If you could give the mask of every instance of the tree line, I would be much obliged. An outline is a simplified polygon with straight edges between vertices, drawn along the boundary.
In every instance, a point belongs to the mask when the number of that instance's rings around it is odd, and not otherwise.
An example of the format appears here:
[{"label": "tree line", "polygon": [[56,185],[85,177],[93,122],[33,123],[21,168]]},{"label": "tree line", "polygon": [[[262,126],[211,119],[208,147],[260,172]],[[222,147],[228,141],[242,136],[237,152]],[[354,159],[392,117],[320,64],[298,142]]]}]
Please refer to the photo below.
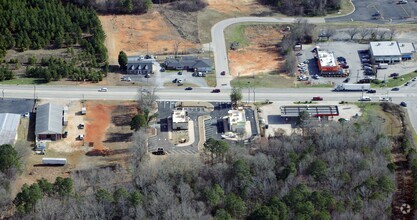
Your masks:
[{"label": "tree line", "polygon": [[260,3],[273,6],[277,8],[281,13],[292,16],[299,15],[303,16],[304,15],[310,16],[325,15],[330,12],[335,12],[341,8],[341,0],[300,0],[296,1],[292,0],[259,0]]},{"label": "tree line", "polygon": [[71,177],[74,183],[74,190],[68,198],[64,200],[46,196],[36,203],[32,212],[25,214],[34,218],[56,217],[66,213],[65,218],[70,219],[84,218],[115,219],[125,218],[134,219],[203,219],[207,218],[222,219],[351,219],[380,217],[380,219],[388,219],[391,213],[390,209],[394,184],[394,175],[388,167],[389,162],[390,140],[384,133],[381,119],[371,116],[355,121],[326,123],[318,127],[315,121],[303,121],[301,133],[295,133],[289,136],[281,136],[243,146],[213,139],[207,140],[201,157],[181,155],[177,156],[173,155],[157,163],[149,161],[147,150],[147,135],[141,128],[135,133],[131,150],[131,165],[129,169],[118,167],[111,169],[95,169],[74,172]]},{"label": "tree line", "polygon": [[109,13],[113,14],[115,13],[119,14],[140,13],[144,13],[148,11],[152,6],[152,0],[96,0],[91,0],[87,1],[83,0],[70,0],[70,3],[71,2],[78,5],[90,7],[94,8],[97,12],[102,13]]},{"label": "tree line", "polygon": [[87,7],[79,7],[70,3],[63,4],[60,0],[22,0],[18,1],[10,0],[4,0],[0,5],[0,14],[2,14],[0,21],[0,58],[4,57],[7,49],[17,49],[21,51],[32,49],[70,47],[68,46],[79,45],[87,51],[97,63],[103,63],[107,58],[107,50],[104,45],[105,34],[102,29],[101,24],[94,10]]}]

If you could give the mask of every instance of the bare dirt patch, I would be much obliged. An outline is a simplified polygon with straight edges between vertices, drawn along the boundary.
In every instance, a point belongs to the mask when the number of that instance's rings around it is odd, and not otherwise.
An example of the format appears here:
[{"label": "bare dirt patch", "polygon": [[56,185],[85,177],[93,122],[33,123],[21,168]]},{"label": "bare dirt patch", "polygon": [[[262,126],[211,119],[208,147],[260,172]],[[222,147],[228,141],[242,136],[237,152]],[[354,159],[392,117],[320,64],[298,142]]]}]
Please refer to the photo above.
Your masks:
[{"label": "bare dirt patch", "polygon": [[108,50],[109,60],[109,64],[117,64],[118,55],[120,51],[124,51],[129,55],[134,55],[145,54],[148,52],[151,54],[160,54],[173,53],[174,49],[174,43],[177,41],[181,41],[180,52],[186,48],[193,48],[197,46],[190,41],[182,39],[178,32],[173,28],[171,24],[167,22],[161,14],[158,11],[154,10],[152,12],[141,15],[107,15],[99,16],[101,23],[106,34],[106,39],[105,44]]},{"label": "bare dirt patch", "polygon": [[262,5],[256,0],[207,0],[208,4],[208,8],[218,11],[222,13],[231,14],[236,14],[236,13],[249,15],[257,12],[270,11],[270,9]]},{"label": "bare dirt patch", "polygon": [[233,76],[237,76],[239,72],[241,76],[242,76],[275,71],[278,71],[285,62],[283,58],[278,52],[277,43],[282,37],[278,26],[274,25],[256,25],[252,26],[246,26],[244,35],[249,43],[249,46],[235,50],[237,51],[230,50],[228,54],[229,60],[230,71]]}]

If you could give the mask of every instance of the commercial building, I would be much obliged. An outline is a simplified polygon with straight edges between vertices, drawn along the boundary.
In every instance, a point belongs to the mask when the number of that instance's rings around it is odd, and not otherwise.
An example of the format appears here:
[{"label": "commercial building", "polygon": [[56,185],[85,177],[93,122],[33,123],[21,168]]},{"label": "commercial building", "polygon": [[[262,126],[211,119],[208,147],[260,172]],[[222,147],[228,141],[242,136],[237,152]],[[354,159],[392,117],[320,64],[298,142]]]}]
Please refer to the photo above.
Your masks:
[{"label": "commercial building", "polygon": [[244,109],[241,107],[240,107],[236,110],[229,110],[228,112],[228,116],[225,117],[225,120],[226,118],[229,130],[230,131],[236,133],[244,133],[245,131],[246,121],[246,117]]},{"label": "commercial building", "polygon": [[318,47],[317,46],[314,50],[315,56],[317,60],[318,70],[319,68],[320,75],[325,76],[341,76],[345,74],[344,72],[339,65],[333,53],[327,52],[329,51],[322,50]]},{"label": "commercial building", "polygon": [[14,144],[14,143],[17,138],[17,131],[20,121],[21,116],[19,114],[3,113],[1,114],[0,115],[0,145],[7,144]]},{"label": "commercial building", "polygon": [[281,117],[299,117],[301,112],[306,111],[308,112],[311,117],[325,117],[338,116],[339,114],[339,110],[337,105],[307,105],[300,105],[296,106],[284,106],[280,107],[281,113]]},{"label": "commercial building", "polygon": [[413,58],[416,51],[414,43],[398,43],[401,55],[402,60],[409,60]]},{"label": "commercial building", "polygon": [[175,130],[186,130],[188,129],[188,125],[189,119],[188,114],[185,109],[179,108],[177,109],[172,111],[172,129]]},{"label": "commercial building", "polygon": [[62,135],[63,121],[63,106],[49,103],[42,105],[38,106],[36,110],[36,116],[35,135],[38,140],[57,140],[61,139]]},{"label": "commercial building", "polygon": [[400,62],[402,58],[400,49],[397,42],[395,41],[380,41],[378,42],[370,42],[370,54],[373,62],[376,63],[395,63]]},{"label": "commercial building", "polygon": [[153,56],[147,55],[145,56],[132,56],[128,57],[127,70],[127,74],[152,74],[153,72],[153,66],[156,61]]},{"label": "commercial building", "polygon": [[164,63],[164,64],[167,69],[176,70],[184,70],[198,72],[196,71],[205,72],[211,72],[212,70],[212,63],[210,59],[206,59],[204,58],[200,59],[196,57],[188,56],[183,56],[185,57],[175,58],[167,58]]}]

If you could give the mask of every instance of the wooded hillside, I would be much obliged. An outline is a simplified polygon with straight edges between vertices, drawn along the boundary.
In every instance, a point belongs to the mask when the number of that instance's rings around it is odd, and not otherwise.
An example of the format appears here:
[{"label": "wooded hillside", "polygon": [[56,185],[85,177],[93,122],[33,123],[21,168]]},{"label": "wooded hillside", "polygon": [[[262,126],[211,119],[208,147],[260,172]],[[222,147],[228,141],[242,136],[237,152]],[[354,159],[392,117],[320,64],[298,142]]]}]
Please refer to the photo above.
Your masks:
[{"label": "wooded hillside", "polygon": [[312,16],[321,15],[325,15],[329,12],[334,11],[332,12],[339,10],[341,6],[341,0],[259,0],[260,3],[270,5],[278,8],[279,11],[284,14],[293,16],[294,15],[305,15]]}]

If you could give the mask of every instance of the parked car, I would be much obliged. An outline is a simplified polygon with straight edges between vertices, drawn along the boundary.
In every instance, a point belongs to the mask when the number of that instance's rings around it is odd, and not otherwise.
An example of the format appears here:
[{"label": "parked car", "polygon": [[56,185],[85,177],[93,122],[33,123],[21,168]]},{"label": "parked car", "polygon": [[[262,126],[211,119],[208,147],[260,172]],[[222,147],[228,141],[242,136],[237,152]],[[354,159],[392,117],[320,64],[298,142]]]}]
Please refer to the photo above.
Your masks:
[{"label": "parked car", "polygon": [[412,81],[416,81],[416,78],[413,78]]},{"label": "parked car", "polygon": [[186,88],[184,89],[186,90],[192,90],[192,87],[188,87]]},{"label": "parked car", "polygon": [[67,138],[68,134],[68,131],[64,131],[64,133],[62,135],[63,138]]},{"label": "parked car", "polygon": [[151,74],[147,74],[143,77],[148,78],[152,77],[149,75]]},{"label": "parked car", "polygon": [[389,75],[391,76],[389,77],[395,77],[400,75],[397,73],[393,73]]},{"label": "parked car", "polygon": [[376,90],[371,89],[366,92],[368,93],[376,93]]},{"label": "parked car", "polygon": [[182,72],[181,71],[176,74],[181,75],[182,75]]},{"label": "parked car", "polygon": [[341,61],[346,62],[346,59],[343,57],[337,57],[337,61],[339,62],[343,62]]},{"label": "parked car", "polygon": [[411,82],[406,82],[404,85],[404,86],[408,86],[410,83]]},{"label": "parked car", "polygon": [[407,103],[406,102],[402,102],[401,101],[400,106],[405,107],[407,107]]},{"label": "parked car", "polygon": [[406,4],[409,2],[406,0],[400,0],[400,2],[399,0],[397,4]]},{"label": "parked car", "polygon": [[79,129],[84,129],[85,126],[84,123],[80,123],[78,126]]},{"label": "parked car", "polygon": [[210,92],[213,93],[219,93],[220,91],[220,89],[214,89]]},{"label": "parked car", "polygon": [[155,155],[164,155],[165,154],[164,149],[165,148],[157,148],[157,151],[154,152]]},{"label": "parked car", "polygon": [[161,68],[160,71],[161,72],[165,72],[165,68]]},{"label": "parked car", "polygon": [[97,91],[102,92],[107,92],[108,90],[108,89],[104,87],[102,88],[101,88]]},{"label": "parked car", "polygon": [[361,62],[365,63],[369,63],[370,61],[370,60],[366,58],[362,58],[361,61]]},{"label": "parked car", "polygon": [[83,134],[79,134],[77,138],[79,140],[84,140],[84,135]]},{"label": "parked car", "polygon": [[177,83],[178,79],[176,78],[171,82],[173,83]]},{"label": "parked car", "polygon": [[347,78],[343,81],[344,83],[348,83],[350,80],[349,76],[348,78]]},{"label": "parked car", "polygon": [[397,91],[401,90],[397,87],[393,88],[392,87],[391,91]]},{"label": "parked car", "polygon": [[372,69],[372,65],[368,63],[364,63],[363,66],[364,67],[371,67]]},{"label": "parked car", "polygon": [[224,75],[225,75],[225,71],[223,71],[219,74]]},{"label": "parked car", "polygon": [[315,79],[320,79],[320,76],[316,74],[317,75],[313,75],[312,78]]},{"label": "parked car", "polygon": [[318,97],[313,97],[312,100],[315,101],[321,101],[324,99],[322,97],[316,96]]}]

